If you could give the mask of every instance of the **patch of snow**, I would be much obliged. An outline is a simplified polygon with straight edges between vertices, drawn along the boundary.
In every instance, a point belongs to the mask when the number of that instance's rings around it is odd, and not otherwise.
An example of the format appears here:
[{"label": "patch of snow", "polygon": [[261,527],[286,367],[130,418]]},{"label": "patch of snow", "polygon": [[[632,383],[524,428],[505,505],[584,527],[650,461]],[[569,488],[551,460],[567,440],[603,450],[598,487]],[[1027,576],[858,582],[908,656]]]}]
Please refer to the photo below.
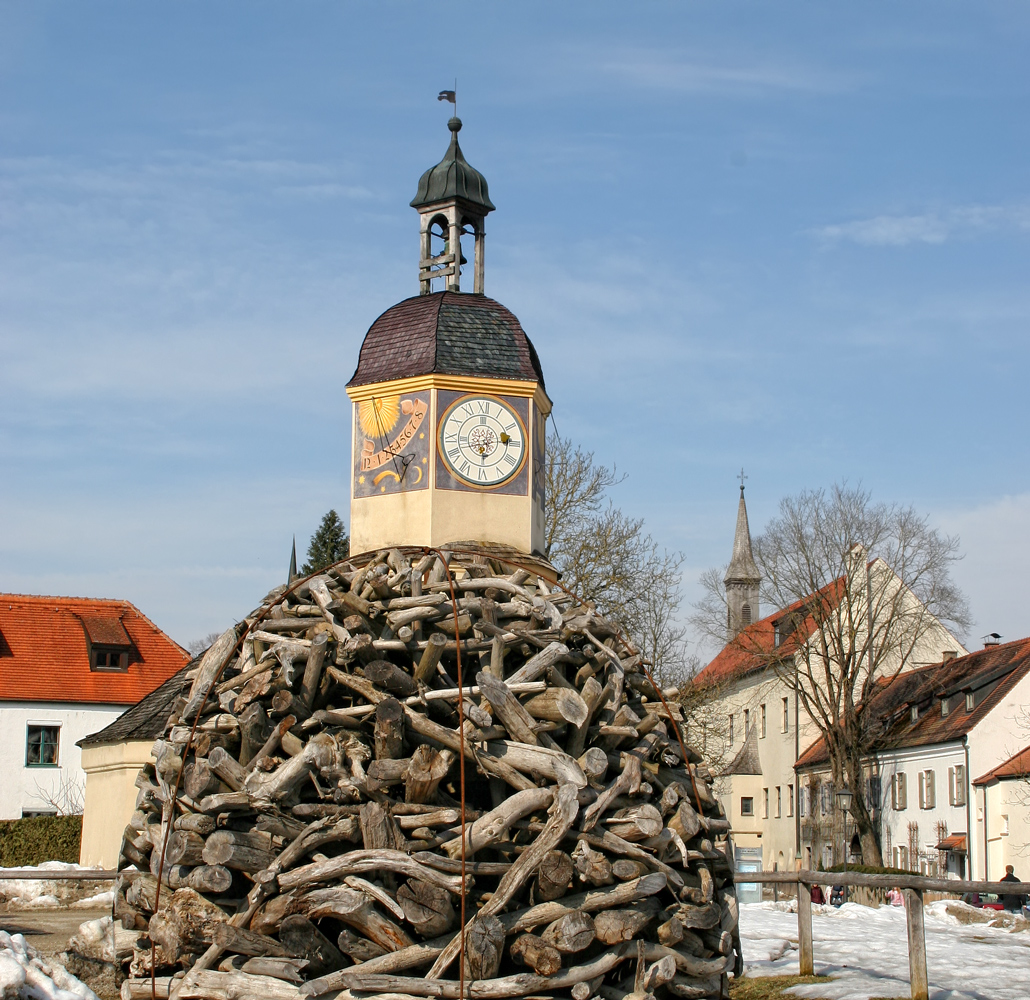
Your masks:
[{"label": "patch of snow", "polygon": [[[53,907],[67,904],[99,906],[107,905],[114,900],[111,893],[95,893],[96,883],[91,880],[47,879],[46,875],[58,872],[71,872],[94,873],[99,869],[66,862],[49,861],[36,866],[28,866],[18,869],[0,868],[0,894],[11,908],[40,907]],[[16,870],[38,874],[39,878],[4,878],[4,873]],[[90,904],[74,902],[83,890],[93,893]]]},{"label": "patch of snow", "polygon": [[0,930],[0,986],[4,1000],[98,1000],[95,993],[58,963],[45,959],[29,945],[21,934],[12,935]]},{"label": "patch of snow", "polygon": [[[910,996],[906,915],[903,907],[882,906],[877,909],[850,902],[838,908],[827,905],[812,905],[815,973],[834,977],[831,983],[793,987],[786,993],[799,997],[850,1000]],[[931,1000],[1027,1000],[1027,969],[1030,964],[1030,933],[1019,916],[994,913],[994,918],[1011,916],[1005,927],[966,923],[954,910],[955,902],[939,901],[925,907],[924,920]],[[741,904],[740,929],[746,976],[799,974],[796,902]]]},{"label": "patch of snow", "polygon": [[114,902],[114,890],[104,891],[79,900],[74,901],[71,906],[77,908],[99,908],[105,906],[112,906]]}]

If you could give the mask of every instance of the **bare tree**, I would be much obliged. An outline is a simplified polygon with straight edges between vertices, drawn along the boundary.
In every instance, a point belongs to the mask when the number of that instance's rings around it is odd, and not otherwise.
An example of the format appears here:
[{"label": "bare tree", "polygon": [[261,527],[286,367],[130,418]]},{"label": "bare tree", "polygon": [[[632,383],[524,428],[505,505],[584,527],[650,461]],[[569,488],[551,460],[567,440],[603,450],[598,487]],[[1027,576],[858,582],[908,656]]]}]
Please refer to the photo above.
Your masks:
[{"label": "bare tree", "polygon": [[562,575],[563,584],[592,603],[627,630],[661,685],[675,685],[685,680],[687,667],[685,628],[680,620],[682,555],[662,548],[644,529],[644,520],[630,518],[612,503],[607,491],[625,480],[615,469],[596,462],[592,452],[585,452],[569,440],[550,435],[547,448],[545,554]]},{"label": "bare tree", "polygon": [[48,787],[36,782],[36,791],[38,798],[54,811],[57,816],[67,816],[82,815],[84,810],[84,788],[77,780],[62,774],[58,783]]},{"label": "bare tree", "polygon": [[[952,638],[947,627],[966,628],[970,619],[964,598],[950,578],[951,565],[959,558],[957,538],[942,535],[910,507],[872,502],[869,492],[842,482],[827,490],[806,491],[781,501],[778,514],[754,544],[755,559],[763,575],[763,600],[780,610],[771,642],[768,630],[746,629],[731,641],[775,673],[796,696],[826,743],[833,782],[837,788],[847,785],[854,791],[852,810],[866,865],[883,863],[875,829],[863,792],[863,763],[873,749],[880,730],[864,710],[875,692],[880,691],[906,669],[938,660]],[[701,579],[707,595],[697,606],[691,622],[710,637],[725,640],[725,607],[720,573],[709,569]]]},{"label": "bare tree", "polygon": [[190,654],[194,657],[200,656],[203,653],[218,639],[221,633],[217,632],[211,632],[202,638],[193,640],[188,644],[187,648]]}]

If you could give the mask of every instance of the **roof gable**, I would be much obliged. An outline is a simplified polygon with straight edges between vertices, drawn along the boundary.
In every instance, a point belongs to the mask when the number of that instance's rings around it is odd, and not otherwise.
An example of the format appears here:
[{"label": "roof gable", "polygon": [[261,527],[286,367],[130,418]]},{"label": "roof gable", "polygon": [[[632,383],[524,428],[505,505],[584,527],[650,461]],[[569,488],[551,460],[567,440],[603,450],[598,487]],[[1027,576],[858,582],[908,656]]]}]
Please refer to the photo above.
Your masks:
[{"label": "roof gable", "polygon": [[[189,662],[189,655],[128,601],[84,598],[0,594],[0,633],[9,655],[0,656],[0,701],[20,701],[133,705]],[[90,670],[90,644],[132,650],[127,671]]]},{"label": "roof gable", "polygon": [[997,780],[1003,779],[1024,778],[1030,775],[1030,747],[1026,747],[982,776],[973,781],[973,785],[985,785]]},{"label": "roof gable", "polygon": [[775,658],[772,654],[785,660],[793,656],[800,644],[812,634],[816,627],[816,617],[805,610],[815,600],[828,601],[832,604],[839,602],[843,582],[842,578],[829,584],[816,594],[773,613],[745,628],[695,677],[694,683],[703,686],[719,686],[742,679],[750,674],[767,669]]}]

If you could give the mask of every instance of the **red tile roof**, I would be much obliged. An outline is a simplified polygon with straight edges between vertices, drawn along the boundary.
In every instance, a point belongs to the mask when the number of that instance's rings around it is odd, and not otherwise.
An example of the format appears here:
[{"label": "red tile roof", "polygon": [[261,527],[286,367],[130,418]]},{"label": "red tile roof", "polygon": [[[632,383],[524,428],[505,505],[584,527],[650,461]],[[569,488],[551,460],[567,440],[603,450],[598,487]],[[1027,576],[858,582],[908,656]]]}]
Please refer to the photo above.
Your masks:
[{"label": "red tile roof", "polygon": [[[0,594],[0,700],[133,705],[177,672],[190,660],[190,656],[128,601],[97,599]],[[128,670],[124,672],[90,670],[88,639],[98,645],[131,647]]]},{"label": "red tile roof", "polygon": [[[698,686],[719,686],[739,679],[770,666],[771,654],[775,650],[785,658],[795,653],[800,639],[807,639],[816,628],[816,618],[810,613],[801,618],[799,613],[816,598],[825,599],[831,608],[839,597],[843,582],[843,577],[829,584],[812,597],[803,599],[756,622],[746,628],[717,655],[693,680]],[[785,621],[798,621],[793,630],[776,645],[776,622]]]},{"label": "red tile roof", "polygon": [[985,785],[995,780],[1005,778],[1023,778],[1030,774],[1030,747],[1027,747],[982,776],[974,780],[973,785]]},{"label": "red tile roof", "polygon": [[[914,669],[898,675],[892,680],[884,681],[869,703],[868,723],[880,731],[874,747],[880,750],[933,745],[958,740],[983,720],[1030,670],[1030,637],[1001,645],[988,647],[935,665]],[[801,769],[826,763],[828,757],[824,740],[820,738],[804,751],[794,767]],[[966,711],[965,692],[974,694],[973,711]],[[941,706],[945,699],[950,710],[944,716]],[[916,721],[911,718],[911,707],[918,709]]]}]

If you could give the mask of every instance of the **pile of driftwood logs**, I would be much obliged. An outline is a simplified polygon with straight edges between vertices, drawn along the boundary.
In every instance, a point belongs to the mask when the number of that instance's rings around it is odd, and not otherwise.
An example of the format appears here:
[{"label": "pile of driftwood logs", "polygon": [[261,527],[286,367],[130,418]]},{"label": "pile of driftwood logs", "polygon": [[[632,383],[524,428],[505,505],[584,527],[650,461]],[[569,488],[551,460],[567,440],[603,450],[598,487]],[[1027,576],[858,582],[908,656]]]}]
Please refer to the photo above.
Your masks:
[{"label": "pile of driftwood logs", "polygon": [[[176,705],[152,765],[139,774],[137,809],[125,834],[116,914],[140,936],[122,992],[124,1000],[150,997],[297,1000],[307,996],[486,998],[538,996],[620,999],[726,996],[728,973],[740,971],[736,901],[726,853],[729,828],[703,762],[678,735],[636,652],[607,620],[534,574],[475,551],[446,552],[453,580],[440,556],[394,548],[273,592],[253,615],[221,636],[193,666],[191,687]],[[465,754],[465,834],[462,838],[459,756]],[[458,691],[456,633],[460,636],[463,689]]]}]

